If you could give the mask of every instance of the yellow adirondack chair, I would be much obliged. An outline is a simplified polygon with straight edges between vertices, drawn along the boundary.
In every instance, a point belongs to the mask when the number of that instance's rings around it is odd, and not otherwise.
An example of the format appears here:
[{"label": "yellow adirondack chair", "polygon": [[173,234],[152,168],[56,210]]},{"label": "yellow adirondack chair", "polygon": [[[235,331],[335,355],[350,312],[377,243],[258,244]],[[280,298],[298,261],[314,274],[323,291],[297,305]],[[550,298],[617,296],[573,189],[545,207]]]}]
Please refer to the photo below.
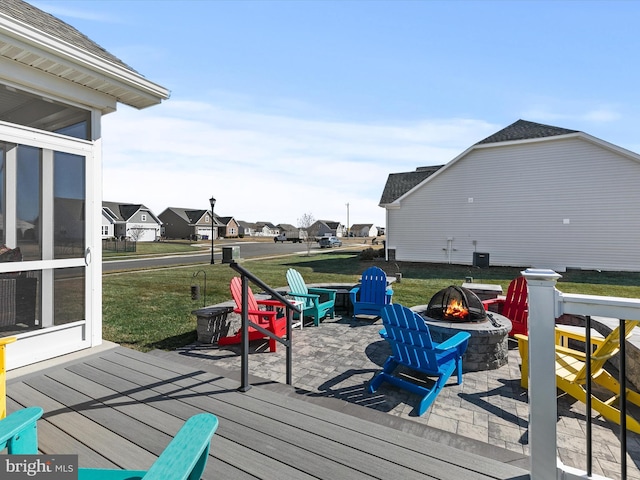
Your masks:
[{"label": "yellow adirondack chair", "polygon": [[0,339],[0,419],[5,418],[7,413],[6,410],[6,372],[5,353],[6,345],[16,341],[16,337],[5,337]]},{"label": "yellow adirondack chair", "polygon": [[[592,382],[604,388],[613,394],[609,399],[598,398],[592,391],[591,400],[592,408],[608,420],[620,424],[620,411],[615,405],[620,396],[621,388],[619,383],[604,367],[606,362],[617,354],[620,348],[620,330],[618,326],[604,340],[598,339],[592,339],[592,344],[598,345],[591,357],[591,372]],[[556,345],[556,379],[557,387],[579,401],[586,403],[587,396],[586,389],[586,356],[583,352]],[[528,388],[528,337],[517,333],[518,346],[522,361],[521,384],[524,388]],[[640,394],[627,388],[625,392],[627,401],[640,406]],[[627,429],[640,434],[640,422],[627,414]],[[628,338],[640,321],[626,321],[624,328],[624,339]],[[556,333],[556,338],[570,334],[560,329]],[[586,337],[573,333],[573,338],[584,341]]]}]

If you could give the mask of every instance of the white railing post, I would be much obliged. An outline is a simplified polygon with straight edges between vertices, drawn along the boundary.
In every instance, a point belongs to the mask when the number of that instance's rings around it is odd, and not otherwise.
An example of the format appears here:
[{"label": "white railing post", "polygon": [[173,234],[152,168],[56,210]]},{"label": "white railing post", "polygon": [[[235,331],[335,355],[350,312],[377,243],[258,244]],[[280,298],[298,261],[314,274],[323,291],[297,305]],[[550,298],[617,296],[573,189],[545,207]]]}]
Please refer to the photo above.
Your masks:
[{"label": "white railing post", "polygon": [[528,269],[522,273],[527,281],[528,290],[529,368],[529,424],[528,428],[530,451],[530,470],[531,478],[537,480],[554,480],[558,479],[557,460],[557,434],[556,430],[557,414],[557,400],[555,374],[555,326],[557,295],[555,287],[557,280],[562,276],[551,270]]}]

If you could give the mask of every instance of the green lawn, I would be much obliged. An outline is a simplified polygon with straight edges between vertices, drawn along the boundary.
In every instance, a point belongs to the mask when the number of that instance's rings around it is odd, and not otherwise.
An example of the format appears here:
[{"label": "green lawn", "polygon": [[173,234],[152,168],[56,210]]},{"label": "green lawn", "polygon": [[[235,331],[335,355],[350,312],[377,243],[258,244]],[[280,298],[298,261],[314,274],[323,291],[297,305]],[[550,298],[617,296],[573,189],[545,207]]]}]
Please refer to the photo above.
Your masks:
[{"label": "green lawn", "polygon": [[[203,275],[193,278],[194,273],[202,269],[207,275],[207,305],[230,300],[229,281],[237,273],[226,264],[206,265],[201,266],[112,274],[105,274],[103,280],[103,338],[142,351],[154,349],[173,349],[196,341],[196,319],[191,311],[202,307],[202,300],[191,301],[190,286],[195,283],[202,285]],[[328,252],[311,256],[298,255],[276,259],[244,261],[241,265],[273,288],[286,286],[286,270],[293,267],[301,273],[307,283],[355,283],[362,272],[371,265],[378,265],[391,277],[399,270],[402,274],[402,282],[393,284],[394,302],[410,306],[427,303],[434,293],[450,284],[460,285],[468,275],[474,278],[474,282],[500,284],[505,292],[510,281],[520,274],[521,268],[490,267],[486,269],[444,264],[398,264],[381,260],[362,261],[355,252]],[[622,273],[572,271],[563,273],[557,287],[563,292],[640,298],[640,273]],[[254,293],[259,290],[253,285]]]},{"label": "green lawn", "polygon": [[103,251],[103,257],[108,258],[120,258],[133,255],[136,256],[162,254],[193,253],[210,248],[210,242],[195,242],[184,240],[174,240],[176,241],[158,242],[137,242],[135,252],[119,252]]}]

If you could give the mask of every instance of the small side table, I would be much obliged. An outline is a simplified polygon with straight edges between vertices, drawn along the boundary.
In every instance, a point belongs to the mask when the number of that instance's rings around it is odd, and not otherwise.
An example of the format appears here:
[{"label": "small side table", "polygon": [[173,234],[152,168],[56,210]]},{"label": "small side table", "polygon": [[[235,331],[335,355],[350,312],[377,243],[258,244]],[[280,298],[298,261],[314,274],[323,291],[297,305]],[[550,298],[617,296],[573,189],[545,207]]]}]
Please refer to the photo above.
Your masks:
[{"label": "small side table", "polygon": [[293,329],[299,325],[301,330],[303,329],[304,317],[304,306],[305,302],[300,300],[288,299],[289,302],[296,307],[300,309],[300,320],[292,325]]}]

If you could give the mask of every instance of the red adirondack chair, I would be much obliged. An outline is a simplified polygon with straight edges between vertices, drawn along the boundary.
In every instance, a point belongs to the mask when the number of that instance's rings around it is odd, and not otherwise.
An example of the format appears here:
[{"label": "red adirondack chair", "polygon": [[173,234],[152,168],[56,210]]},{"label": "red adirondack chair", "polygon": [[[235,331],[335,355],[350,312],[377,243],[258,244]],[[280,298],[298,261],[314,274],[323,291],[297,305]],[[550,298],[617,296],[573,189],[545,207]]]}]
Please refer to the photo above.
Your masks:
[{"label": "red adirondack chair", "polygon": [[[257,300],[254,296],[251,288],[248,288],[248,296],[247,300],[248,312],[248,319],[280,337],[286,336],[286,316],[278,317],[278,313],[277,308],[284,308],[283,304],[276,300]],[[230,283],[230,290],[233,298],[236,304],[235,313],[242,314],[242,281],[240,277],[233,277]],[[241,341],[242,333],[240,329],[235,335],[220,338],[218,344],[221,346],[240,343]],[[249,341],[263,339],[266,337],[263,333],[250,326],[248,329]],[[277,341],[269,337],[269,348],[271,352],[276,352]],[[260,309],[261,305],[262,306],[270,309]]]},{"label": "red adirondack chair", "polygon": [[511,320],[512,324],[512,329],[509,335],[513,337],[516,334],[528,335],[528,316],[527,293],[527,286],[525,278],[521,276],[512,281],[509,285],[505,297],[500,297],[493,299],[489,299],[482,302],[487,311],[491,305],[497,305],[497,312]]}]

